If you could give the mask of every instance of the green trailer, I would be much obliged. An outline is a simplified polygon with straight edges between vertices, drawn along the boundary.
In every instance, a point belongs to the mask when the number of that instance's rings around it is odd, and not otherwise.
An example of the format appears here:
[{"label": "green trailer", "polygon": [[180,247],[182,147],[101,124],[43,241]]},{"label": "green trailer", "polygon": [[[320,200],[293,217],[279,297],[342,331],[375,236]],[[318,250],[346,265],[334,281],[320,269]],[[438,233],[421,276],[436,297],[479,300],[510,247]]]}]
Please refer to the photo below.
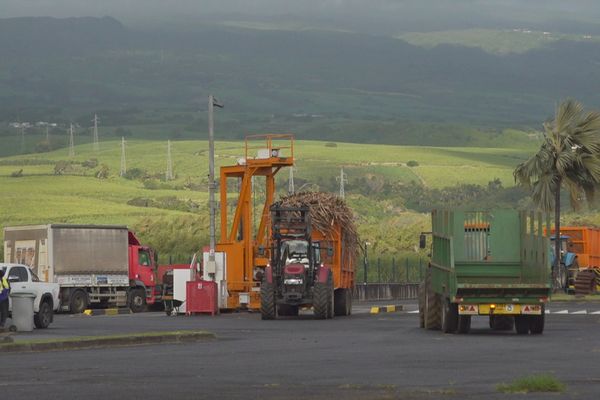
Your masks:
[{"label": "green trailer", "polygon": [[[510,330],[514,327],[519,334],[542,334],[544,327],[545,306],[551,294],[551,268],[548,251],[549,241],[544,235],[544,228],[550,233],[548,218],[544,214],[511,210],[476,211],[472,212],[462,211],[437,210],[432,212],[432,229],[431,258],[419,292],[419,305],[420,327],[428,329],[440,329],[446,333],[469,333],[472,316],[488,316],[490,328],[498,330]],[[421,247],[426,247],[426,237],[421,236]]]}]

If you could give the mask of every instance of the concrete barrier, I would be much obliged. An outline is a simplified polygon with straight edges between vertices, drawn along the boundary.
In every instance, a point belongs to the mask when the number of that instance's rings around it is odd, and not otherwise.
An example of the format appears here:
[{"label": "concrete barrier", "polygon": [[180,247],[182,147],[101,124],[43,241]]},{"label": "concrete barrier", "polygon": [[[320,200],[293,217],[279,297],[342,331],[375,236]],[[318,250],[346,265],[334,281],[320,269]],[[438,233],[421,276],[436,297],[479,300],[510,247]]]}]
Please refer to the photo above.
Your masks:
[{"label": "concrete barrier", "polygon": [[418,283],[370,283],[366,284],[356,284],[353,293],[353,299],[358,301],[381,300],[396,300],[417,299],[418,295]]}]

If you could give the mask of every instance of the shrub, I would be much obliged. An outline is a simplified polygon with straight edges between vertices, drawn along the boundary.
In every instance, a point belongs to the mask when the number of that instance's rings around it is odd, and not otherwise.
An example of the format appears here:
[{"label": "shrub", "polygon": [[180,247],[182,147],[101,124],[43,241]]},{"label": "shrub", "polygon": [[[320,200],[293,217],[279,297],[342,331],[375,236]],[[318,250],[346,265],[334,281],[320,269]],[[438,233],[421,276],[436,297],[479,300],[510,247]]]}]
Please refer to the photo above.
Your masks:
[{"label": "shrub", "polygon": [[71,170],[71,163],[67,161],[61,160],[56,163],[54,169],[54,174],[57,175],[62,175],[67,172]]},{"label": "shrub", "polygon": [[330,147],[334,148],[337,147],[337,143],[333,142],[327,142],[325,145],[325,147]]},{"label": "shrub", "polygon": [[419,163],[418,162],[414,160],[411,160],[407,162],[407,166],[410,167],[415,167],[419,166]]},{"label": "shrub", "polygon": [[105,164],[101,164],[99,170],[95,173],[96,178],[101,179],[107,179],[109,176],[110,171],[108,166]]},{"label": "shrub", "polygon": [[17,171],[13,171],[10,175],[10,177],[16,178],[24,176],[23,175],[23,169],[21,169]]},{"label": "shrub", "polygon": [[82,166],[86,168],[96,168],[98,165],[99,164],[97,159],[96,158],[92,158],[88,160],[87,160],[82,163]]}]

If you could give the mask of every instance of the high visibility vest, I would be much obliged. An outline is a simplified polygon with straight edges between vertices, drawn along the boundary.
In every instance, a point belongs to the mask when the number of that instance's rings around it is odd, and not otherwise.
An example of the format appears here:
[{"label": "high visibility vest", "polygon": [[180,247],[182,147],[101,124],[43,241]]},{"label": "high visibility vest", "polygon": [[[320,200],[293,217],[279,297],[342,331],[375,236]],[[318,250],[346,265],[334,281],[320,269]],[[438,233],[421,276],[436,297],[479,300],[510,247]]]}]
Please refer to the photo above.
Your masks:
[{"label": "high visibility vest", "polygon": [[10,289],[10,286],[8,281],[5,276],[4,278],[3,276],[1,283],[0,291],[1,290],[6,289]]}]

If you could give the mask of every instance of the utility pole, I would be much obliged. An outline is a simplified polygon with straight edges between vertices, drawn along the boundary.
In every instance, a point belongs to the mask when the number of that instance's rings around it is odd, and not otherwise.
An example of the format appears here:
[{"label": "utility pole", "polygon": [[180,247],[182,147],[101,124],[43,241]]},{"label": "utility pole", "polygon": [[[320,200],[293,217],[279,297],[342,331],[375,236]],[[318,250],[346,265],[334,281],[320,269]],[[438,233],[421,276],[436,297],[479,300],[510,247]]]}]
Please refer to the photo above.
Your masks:
[{"label": "utility pole", "polygon": [[124,137],[122,137],[121,146],[121,157],[120,172],[120,176],[123,177],[126,173],[126,154],[125,150],[126,142]]},{"label": "utility pole", "polygon": [[25,126],[23,123],[21,126],[21,153],[24,154],[25,152]]},{"label": "utility pole", "polygon": [[74,134],[73,125],[71,122],[69,132],[69,157],[73,157],[75,156],[74,143]]},{"label": "utility pole", "polygon": [[168,181],[173,179],[173,169],[172,165],[171,148],[171,144],[170,140],[168,140],[167,147],[167,161],[166,180]]},{"label": "utility pole", "polygon": [[289,195],[293,195],[295,193],[294,180],[294,176],[293,172],[294,168],[293,166],[289,168],[289,176],[288,189],[288,193]]},{"label": "utility pole", "polygon": [[93,120],[94,124],[93,131],[93,151],[98,153],[99,149],[99,145],[98,126],[98,118],[96,113]]},{"label": "utility pole", "polygon": [[341,168],[340,176],[337,178],[339,181],[340,182],[340,186],[339,197],[343,199],[345,198],[345,183],[349,182],[348,181],[347,178],[347,174],[344,173],[343,168]]},{"label": "utility pole", "polygon": [[[209,140],[209,201],[210,223],[210,243],[209,258],[207,268],[208,273],[216,273],[215,254],[215,193],[214,162],[214,121],[213,119],[214,107],[223,108],[223,105],[218,102],[211,93],[208,98],[208,118]],[[224,181],[222,184],[226,184]]]}]

